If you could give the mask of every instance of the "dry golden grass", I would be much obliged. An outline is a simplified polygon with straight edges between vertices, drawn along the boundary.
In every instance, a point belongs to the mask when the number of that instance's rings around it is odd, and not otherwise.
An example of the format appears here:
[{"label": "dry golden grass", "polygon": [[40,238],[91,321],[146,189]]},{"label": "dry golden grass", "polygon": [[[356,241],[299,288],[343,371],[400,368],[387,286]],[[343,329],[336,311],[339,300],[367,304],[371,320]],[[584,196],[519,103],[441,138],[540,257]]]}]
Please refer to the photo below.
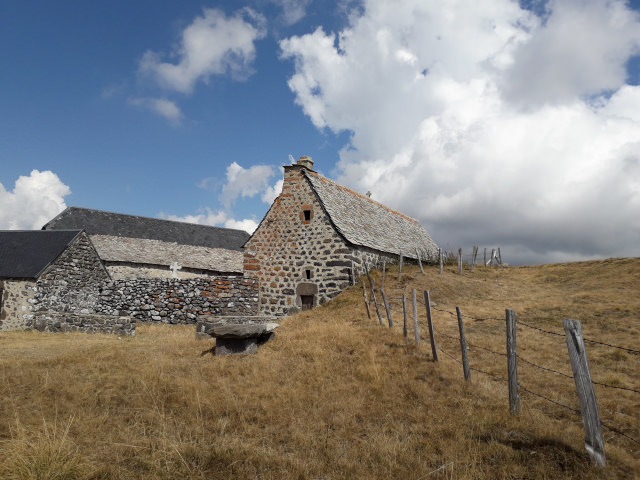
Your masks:
[{"label": "dry golden grass", "polygon": [[[396,300],[405,288],[429,289],[437,309],[453,311],[456,305],[468,316],[500,319],[480,321],[464,319],[469,343],[504,352],[504,308],[515,308],[520,321],[561,333],[563,316],[582,320],[586,337],[636,348],[639,337],[640,258],[594,262],[470,271],[458,276],[450,266],[441,276],[437,267],[428,267],[424,276],[412,266],[398,283],[396,270],[386,276],[386,291],[393,300],[394,327],[389,329],[366,317],[360,287],[348,290],[324,306],[282,320],[274,340],[260,347],[257,355],[215,357],[204,353],[213,342],[194,340],[194,326],[140,325],[135,338],[96,335],[20,332],[0,333],[0,443],[0,479],[193,479],[226,478],[297,479],[384,478],[421,479],[473,479],[640,478],[639,445],[605,430],[607,468],[593,468],[585,452],[580,415],[522,391],[522,415],[510,417],[505,383],[472,370],[472,384],[463,382],[461,365],[444,355],[438,363],[431,362],[423,305],[419,306],[423,343],[419,348],[403,338],[401,308]],[[602,346],[587,345],[594,380],[640,390],[640,356]],[[603,420],[640,439],[640,394],[595,386]],[[570,374],[565,339],[518,327],[519,355],[535,363]],[[519,363],[521,385],[577,409],[573,380]],[[472,346],[469,351],[471,366],[506,377],[506,358]],[[435,310],[434,319],[438,332],[457,335],[456,318]],[[440,347],[458,358],[456,341],[439,334]]]}]

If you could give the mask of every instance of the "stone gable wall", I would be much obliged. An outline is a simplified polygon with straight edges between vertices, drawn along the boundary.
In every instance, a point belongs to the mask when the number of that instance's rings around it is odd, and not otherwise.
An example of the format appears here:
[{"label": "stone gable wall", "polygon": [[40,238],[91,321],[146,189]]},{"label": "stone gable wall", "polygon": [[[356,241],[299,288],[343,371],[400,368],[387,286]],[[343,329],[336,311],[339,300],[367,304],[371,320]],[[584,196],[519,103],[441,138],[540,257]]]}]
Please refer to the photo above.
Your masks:
[{"label": "stone gable wall", "polygon": [[86,314],[93,313],[99,296],[100,289],[104,283],[110,280],[109,276],[91,243],[85,233],[82,233],[79,238],[62,253],[46,270],[36,282],[32,307],[33,312],[47,311],[61,313],[65,312]]},{"label": "stone gable wall", "polygon": [[[347,243],[335,229],[301,171],[303,167],[294,165],[285,167],[285,175],[282,193],[277,198],[254,234],[245,246],[244,265],[245,275],[260,280],[260,315],[288,315],[302,308],[302,295],[313,295],[313,306],[325,303],[351,284],[352,266],[357,274],[365,272],[362,267],[364,259],[369,264],[379,262],[380,252],[356,247]],[[307,269],[311,275],[307,279]]]},{"label": "stone gable wall", "polygon": [[200,316],[206,315],[227,316],[249,316],[256,315],[258,311],[258,284],[255,279],[236,276],[223,277],[187,279],[145,279],[117,280],[105,285],[101,293],[97,310],[106,315],[121,316],[129,316],[138,320],[176,324],[180,323],[195,324]]}]

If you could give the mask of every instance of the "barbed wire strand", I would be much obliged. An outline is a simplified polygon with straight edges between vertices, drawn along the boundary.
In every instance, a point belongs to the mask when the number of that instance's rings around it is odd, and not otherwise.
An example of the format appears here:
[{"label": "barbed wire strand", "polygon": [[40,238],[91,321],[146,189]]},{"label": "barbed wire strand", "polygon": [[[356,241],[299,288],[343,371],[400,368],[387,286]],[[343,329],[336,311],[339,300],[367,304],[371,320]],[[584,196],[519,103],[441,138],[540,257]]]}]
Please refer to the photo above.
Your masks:
[{"label": "barbed wire strand", "polygon": [[[603,342],[586,337],[582,339],[586,342],[623,350],[633,354],[640,354],[640,350],[633,349],[631,348]],[[555,336],[566,337],[566,335],[562,333],[546,330],[539,327],[534,326],[518,320],[517,323],[525,327],[543,332]]]},{"label": "barbed wire strand", "polygon": [[593,384],[603,386],[609,388],[618,389],[632,392],[640,394],[640,391],[632,388],[627,387],[623,387],[609,384],[603,383],[596,381],[591,380]]},{"label": "barbed wire strand", "polygon": [[523,390],[533,395],[543,399],[557,405],[577,413],[581,414],[581,411],[557,401],[556,401],[538,393],[531,390],[530,390],[519,383],[518,384],[518,388]]},{"label": "barbed wire strand", "polygon": [[507,354],[506,353],[498,352],[490,349],[486,347],[475,344],[473,344],[467,341],[467,346],[475,348],[478,348],[489,352],[495,355],[501,356],[505,356],[506,358]]},{"label": "barbed wire strand", "polygon": [[[573,379],[574,376],[543,366],[539,365],[524,358],[520,355],[517,355],[518,360],[539,369],[560,375],[567,378]],[[593,380],[592,381],[593,384],[602,386],[608,388],[618,389],[640,394],[640,391],[632,388],[613,385]],[[467,346],[473,348],[478,348],[493,354],[496,355],[506,357],[507,353],[498,352],[477,344],[467,341]],[[434,328],[434,332],[444,337],[459,341],[459,336],[454,336],[441,331],[438,329]]]},{"label": "barbed wire strand", "polygon": [[569,378],[574,379],[573,375],[569,375],[565,373],[546,367],[538,365],[532,362],[525,359],[518,354],[517,357],[518,360],[537,368],[538,368],[542,370],[550,372]]},{"label": "barbed wire strand", "polygon": [[621,349],[634,354],[640,354],[640,350],[637,350],[626,347],[614,345],[599,341],[583,337],[584,341],[595,344],[606,346],[613,348]]},{"label": "barbed wire strand", "polygon": [[613,432],[623,436],[632,441],[640,445],[640,441],[623,432],[619,429],[601,421],[601,425]]},{"label": "barbed wire strand", "polygon": [[539,327],[534,326],[521,321],[522,320],[518,320],[516,325],[521,325],[527,328],[533,329],[548,334],[556,336],[565,337],[567,336],[563,333],[554,332],[552,331],[543,329]]},{"label": "barbed wire strand", "polygon": [[[640,354],[640,350],[634,349],[627,347],[608,343],[592,339],[587,337],[583,337],[583,341],[590,343],[623,350],[633,354]],[[516,321],[519,325],[551,335],[555,336],[566,337],[565,334],[544,329],[529,324],[520,320]],[[503,321],[503,319],[492,317],[476,317],[469,315],[461,314],[462,318],[467,318],[476,321]],[[432,310],[448,314],[457,318],[457,313],[439,308],[437,308],[433,305],[431,305]],[[402,297],[388,297],[401,303]],[[416,299],[421,305],[426,306],[426,303],[422,300]]]},{"label": "barbed wire strand", "polygon": [[[495,379],[495,380],[499,380],[505,382],[509,382],[506,378],[496,375],[490,372],[488,372],[472,366],[469,366],[470,370],[473,370],[482,373],[491,377]],[[450,358],[457,363],[462,364],[462,362],[444,350],[440,347],[438,347],[438,351],[439,350]]]},{"label": "barbed wire strand", "polygon": [[[537,397],[581,415],[581,411],[579,410],[535,392],[525,387],[519,383],[518,388],[523,390],[528,393]],[[618,428],[601,421],[601,425],[609,430],[626,438],[635,443],[640,444],[640,441],[623,432]],[[508,382],[506,378],[499,376],[475,367],[470,366],[469,369],[489,376],[496,380]],[[440,346],[437,349],[457,363],[462,364],[462,362],[444,350]],[[567,375],[560,372],[556,372],[562,375],[567,376]]]}]

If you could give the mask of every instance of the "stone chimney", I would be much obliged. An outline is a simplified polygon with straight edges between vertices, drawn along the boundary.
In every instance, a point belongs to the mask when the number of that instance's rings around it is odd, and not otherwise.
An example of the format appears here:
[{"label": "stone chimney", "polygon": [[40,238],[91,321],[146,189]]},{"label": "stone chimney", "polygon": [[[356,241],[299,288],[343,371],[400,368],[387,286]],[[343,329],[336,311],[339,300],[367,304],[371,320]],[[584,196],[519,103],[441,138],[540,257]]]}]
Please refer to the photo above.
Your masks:
[{"label": "stone chimney", "polygon": [[313,167],[314,163],[311,156],[301,156],[297,162],[298,165],[302,165],[308,169],[313,171]]}]

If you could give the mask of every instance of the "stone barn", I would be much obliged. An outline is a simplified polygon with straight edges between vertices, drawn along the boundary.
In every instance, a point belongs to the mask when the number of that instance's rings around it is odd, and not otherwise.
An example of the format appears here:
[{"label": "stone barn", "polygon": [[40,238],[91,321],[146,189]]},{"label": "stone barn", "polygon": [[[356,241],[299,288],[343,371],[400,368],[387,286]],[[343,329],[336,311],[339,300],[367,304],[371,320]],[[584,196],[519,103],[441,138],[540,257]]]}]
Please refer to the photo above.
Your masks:
[{"label": "stone barn", "polygon": [[96,314],[101,289],[111,279],[87,235],[82,230],[57,230],[53,231],[0,231],[0,330],[29,329],[72,331],[76,330],[127,333],[135,332],[135,323],[124,317],[120,318]]},{"label": "stone barn", "polygon": [[254,233],[244,245],[244,270],[246,276],[258,279],[260,284],[260,313],[264,315],[285,315],[324,303],[349,286],[353,275],[363,273],[365,261],[368,265],[376,264],[384,259],[396,263],[401,254],[406,258],[417,259],[418,253],[423,260],[437,258],[438,247],[419,222],[334,182],[313,171],[313,162],[310,157],[301,157],[297,164],[285,166],[283,188]]},{"label": "stone barn", "polygon": [[243,261],[242,246],[249,237],[248,233],[238,230],[115,213],[76,207],[69,207],[43,227],[43,231],[55,231],[59,229],[80,228],[84,230],[112,278],[101,290],[97,311],[104,315],[132,317],[136,320],[169,323],[196,323],[202,316],[253,316],[258,310],[258,280],[243,277]]},{"label": "stone barn", "polygon": [[82,229],[88,234],[100,257],[114,280],[120,280],[140,278],[203,278],[228,275],[242,275],[243,269],[242,246],[250,236],[246,231],[109,212],[77,207],[68,207],[44,226],[42,230]]}]

